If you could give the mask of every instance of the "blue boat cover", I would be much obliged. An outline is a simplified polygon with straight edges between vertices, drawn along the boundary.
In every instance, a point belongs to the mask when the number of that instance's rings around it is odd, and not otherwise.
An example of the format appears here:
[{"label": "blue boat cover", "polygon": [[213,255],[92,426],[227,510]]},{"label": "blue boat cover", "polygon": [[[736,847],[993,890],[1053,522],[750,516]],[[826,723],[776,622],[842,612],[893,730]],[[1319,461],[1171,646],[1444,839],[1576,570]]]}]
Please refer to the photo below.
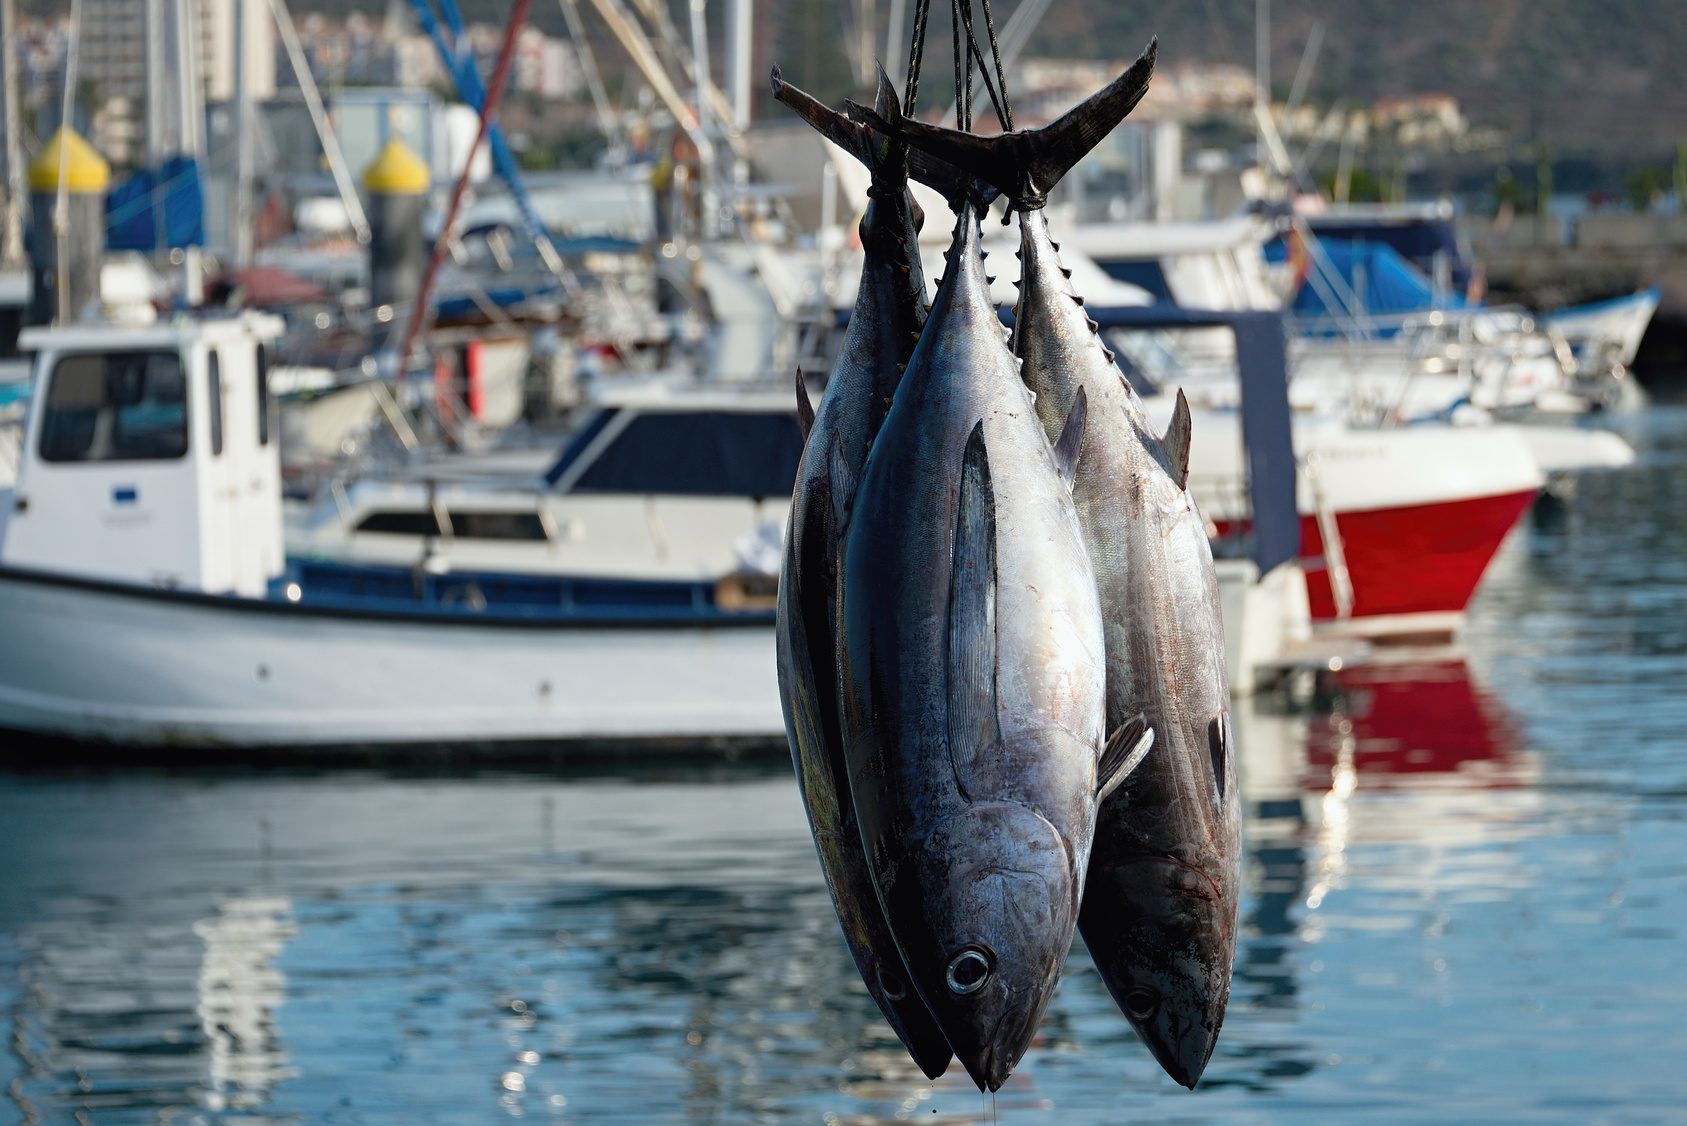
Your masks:
[{"label": "blue boat cover", "polygon": [[197,162],[187,155],[167,158],[157,170],[140,170],[116,186],[107,197],[105,207],[108,251],[148,251],[204,245],[205,237],[203,184]]},{"label": "blue boat cover", "polygon": [[[1438,298],[1431,278],[1384,243],[1320,238],[1319,245],[1338,282],[1329,286],[1314,285],[1310,278],[1301,283],[1292,302],[1292,311],[1301,321],[1346,317],[1346,311],[1339,306],[1333,310],[1325,301],[1325,294],[1332,289],[1337,293],[1350,292],[1357,296],[1360,312],[1374,317],[1462,307],[1467,304],[1461,293],[1443,293]],[[1279,240],[1265,247],[1268,260],[1280,263],[1288,258],[1288,246]],[[1317,326],[1312,331],[1334,333],[1335,327]],[[1380,335],[1392,335],[1394,328],[1379,328]],[[1308,270],[1321,269],[1316,258]]]},{"label": "blue boat cover", "polygon": [[1467,290],[1471,280],[1471,266],[1462,253],[1452,220],[1429,218],[1407,219],[1369,219],[1356,216],[1316,215],[1309,218],[1312,230],[1321,239],[1346,242],[1361,241],[1388,245],[1414,266],[1433,277],[1438,257],[1448,265],[1451,286],[1461,293]]}]

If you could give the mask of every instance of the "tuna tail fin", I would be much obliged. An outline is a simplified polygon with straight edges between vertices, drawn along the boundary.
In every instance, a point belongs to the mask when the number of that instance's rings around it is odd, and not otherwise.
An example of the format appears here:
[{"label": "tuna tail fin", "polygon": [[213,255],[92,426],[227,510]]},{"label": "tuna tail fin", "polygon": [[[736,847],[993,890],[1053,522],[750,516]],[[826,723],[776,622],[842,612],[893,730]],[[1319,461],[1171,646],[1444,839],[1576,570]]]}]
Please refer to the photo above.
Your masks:
[{"label": "tuna tail fin", "polygon": [[1192,431],[1191,413],[1183,390],[1179,388],[1172,418],[1162,442],[1172,473],[1180,488],[1187,490],[1188,472]]},{"label": "tuna tail fin", "polygon": [[964,451],[956,519],[949,605],[947,665],[951,756],[972,758],[1000,739],[996,678],[996,517],[991,475],[981,420],[972,430]]},{"label": "tuna tail fin", "polygon": [[773,96],[793,111],[825,138],[834,142],[871,169],[873,165],[873,139],[870,132],[848,116],[830,108],[799,88],[783,80],[781,68],[775,65],[771,70],[770,80]]},{"label": "tuna tail fin", "polygon": [[900,124],[910,120],[903,116],[900,100],[890,79],[881,65],[874,108],[870,109],[853,101],[845,101],[846,111],[853,120],[897,141],[906,152],[907,170],[910,177],[938,192],[953,205],[970,194],[986,207],[1001,194],[997,188],[981,180],[937,154],[908,146],[908,140],[898,132]]},{"label": "tuna tail fin", "polygon": [[1083,439],[1087,422],[1087,394],[1081,385],[1077,390],[1067,420],[1053,451],[1055,462],[1061,480],[1069,493],[1073,488]]},{"label": "tuna tail fin", "polygon": [[1147,91],[1157,55],[1157,38],[1124,74],[1049,125],[1039,129],[982,136],[907,119],[885,121],[851,106],[851,115],[903,138],[914,148],[938,156],[1008,195],[1017,207],[1028,210],[1041,207],[1053,186],[1132,111]]},{"label": "tuna tail fin", "polygon": [[805,445],[812,431],[816,415],[808,391],[803,370],[798,365],[795,376],[795,387],[797,403],[797,414]]},{"label": "tuna tail fin", "polygon": [[1098,764],[1097,777],[1097,799],[1098,805],[1106,800],[1141,763],[1155,742],[1155,732],[1148,725],[1144,714],[1139,713],[1111,733],[1106,741]]},{"label": "tuna tail fin", "polygon": [[[874,129],[855,118],[859,109],[851,102],[849,114],[832,109],[797,87],[783,80],[781,70],[777,66],[772,69],[771,82],[775,98],[793,110],[821,135],[845,150],[867,167],[872,177],[870,194],[899,195],[906,190],[906,181],[910,174],[940,191],[960,174],[936,158],[923,154],[911,161],[907,143],[886,131]],[[893,119],[900,118],[900,110],[894,90],[883,77],[881,69],[880,113]]]}]

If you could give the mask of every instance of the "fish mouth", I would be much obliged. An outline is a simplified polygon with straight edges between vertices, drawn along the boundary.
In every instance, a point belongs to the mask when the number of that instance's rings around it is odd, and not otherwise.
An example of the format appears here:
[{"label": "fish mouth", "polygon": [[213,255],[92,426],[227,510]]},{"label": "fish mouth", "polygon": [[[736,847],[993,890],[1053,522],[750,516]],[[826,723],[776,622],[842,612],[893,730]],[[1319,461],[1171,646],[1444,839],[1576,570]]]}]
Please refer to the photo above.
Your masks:
[{"label": "fish mouth", "polygon": [[1216,1047],[1217,1033],[1204,1034],[1202,1029],[1189,1028],[1169,1043],[1154,1037],[1144,1036],[1151,1051],[1168,1075],[1185,1088],[1193,1091],[1202,1077]]},{"label": "fish mouth", "polygon": [[1009,1011],[1002,1013],[977,1059],[963,1057],[962,1061],[969,1075],[980,1089],[994,1094],[1004,1085],[1029,1046],[1030,1037],[1026,1035],[1028,1021],[1024,1019],[1010,1023],[1013,1013]]}]

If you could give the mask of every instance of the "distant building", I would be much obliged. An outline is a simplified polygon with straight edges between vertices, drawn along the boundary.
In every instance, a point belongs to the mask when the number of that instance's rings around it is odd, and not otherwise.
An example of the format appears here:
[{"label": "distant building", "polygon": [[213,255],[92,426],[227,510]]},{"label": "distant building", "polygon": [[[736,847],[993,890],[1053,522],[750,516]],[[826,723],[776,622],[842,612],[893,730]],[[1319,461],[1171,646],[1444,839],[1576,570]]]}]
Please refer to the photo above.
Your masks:
[{"label": "distant building", "polygon": [[1372,128],[1383,133],[1392,131],[1399,143],[1409,146],[1440,147],[1464,137],[1469,131],[1469,122],[1464,116],[1456,99],[1450,95],[1431,93],[1379,100],[1370,107],[1369,115]]},{"label": "distant building", "polygon": [[[255,100],[273,96],[275,85],[273,22],[266,0],[192,0],[184,5],[159,2],[160,33],[166,37],[163,53],[169,75],[148,74],[147,0],[84,0],[77,36],[77,94],[94,121],[94,144],[110,159],[121,164],[143,158],[146,146],[145,123],[149,99],[166,99],[167,131],[172,134],[179,109],[172,84],[178,72],[175,19],[184,14],[193,21],[190,36],[195,46],[191,60],[205,102],[226,101],[233,97],[235,68],[235,4],[245,4],[245,76]],[[61,45],[49,89],[40,91],[50,99],[62,96],[63,58]],[[34,75],[26,67],[33,93]]]}]

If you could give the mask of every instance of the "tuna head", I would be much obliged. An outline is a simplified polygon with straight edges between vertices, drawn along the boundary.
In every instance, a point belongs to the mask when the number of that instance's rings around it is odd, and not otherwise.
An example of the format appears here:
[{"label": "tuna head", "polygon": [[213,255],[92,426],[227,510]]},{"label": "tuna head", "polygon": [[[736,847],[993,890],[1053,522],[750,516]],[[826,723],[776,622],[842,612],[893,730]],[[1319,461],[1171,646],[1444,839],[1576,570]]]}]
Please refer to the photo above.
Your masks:
[{"label": "tuna head", "polygon": [[[1086,934],[1107,933],[1106,944],[1091,944],[1091,952],[1116,1002],[1163,1068],[1182,1085],[1193,1089],[1203,1073],[1218,1038],[1228,998],[1234,950],[1235,897],[1223,895],[1220,882],[1202,868],[1169,858],[1146,858],[1130,864],[1090,873],[1085,915]],[[1091,904],[1103,904],[1112,918],[1097,921],[1091,918]]]},{"label": "tuna head", "polygon": [[1012,801],[971,802],[937,823],[900,874],[909,878],[881,881],[885,905],[916,987],[970,1076],[981,1089],[997,1091],[1029,1048],[1071,944],[1079,882],[1072,851],[1051,823],[1029,807]]}]

